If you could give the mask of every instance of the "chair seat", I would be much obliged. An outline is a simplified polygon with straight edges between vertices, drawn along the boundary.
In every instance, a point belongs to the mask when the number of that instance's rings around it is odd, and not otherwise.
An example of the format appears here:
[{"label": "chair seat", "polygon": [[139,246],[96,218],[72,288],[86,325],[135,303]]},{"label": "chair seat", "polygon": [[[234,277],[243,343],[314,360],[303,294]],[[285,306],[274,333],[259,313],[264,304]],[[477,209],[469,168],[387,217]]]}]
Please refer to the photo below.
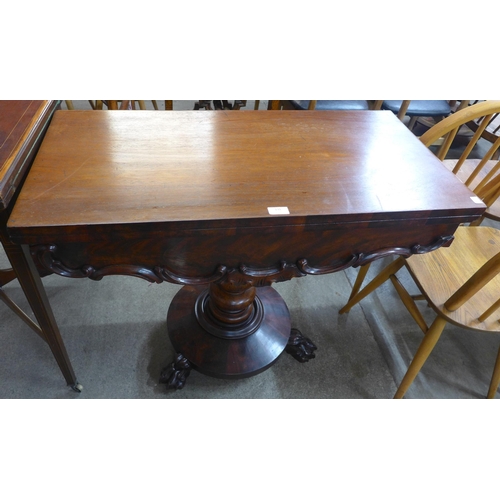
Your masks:
[{"label": "chair seat", "polygon": [[[318,100],[315,107],[315,110],[366,110],[370,109],[367,101],[359,100]],[[307,110],[310,102],[309,100],[296,100],[291,102],[295,109],[300,110]]]},{"label": "chair seat", "polygon": [[450,247],[441,249],[425,254],[410,257],[406,262],[406,266],[422,292],[428,299],[429,303],[438,314],[445,317],[448,321],[457,325],[476,330],[498,332],[500,328],[500,308],[488,318],[482,323],[476,318],[497,300],[500,287],[500,274],[494,278],[464,304],[455,311],[449,311],[444,305],[451,295],[463,285],[479,268],[500,251],[500,230],[485,226],[473,227],[461,227],[457,228],[454,240]]},{"label": "chair seat", "polygon": [[[448,116],[451,112],[451,108],[447,101],[443,100],[411,100],[406,115],[409,116]],[[397,114],[399,111],[403,102],[402,100],[385,100],[382,105],[382,110],[389,110]]]}]

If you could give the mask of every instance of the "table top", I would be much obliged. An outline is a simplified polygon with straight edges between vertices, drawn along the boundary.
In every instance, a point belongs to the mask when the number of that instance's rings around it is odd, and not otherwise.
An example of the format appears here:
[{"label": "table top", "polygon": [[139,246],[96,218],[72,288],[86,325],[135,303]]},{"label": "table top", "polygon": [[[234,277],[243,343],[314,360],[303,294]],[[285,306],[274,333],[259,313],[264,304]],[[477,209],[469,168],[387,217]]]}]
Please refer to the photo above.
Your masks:
[{"label": "table top", "polygon": [[[221,112],[187,111],[166,112],[148,111],[57,111],[25,183],[8,224],[10,234],[22,243],[24,233],[32,235],[48,227],[98,226],[165,222],[196,225],[206,228],[230,220],[237,225],[251,224],[255,219],[270,224],[285,225],[307,220],[377,220],[439,216],[479,216],[485,208],[471,199],[472,193],[389,111],[255,111]],[[285,206],[290,214],[276,215],[268,211]]]},{"label": "table top", "polygon": [[0,100],[0,210],[6,209],[21,181],[29,163],[26,161],[52,113],[57,105],[57,101],[29,100]]}]

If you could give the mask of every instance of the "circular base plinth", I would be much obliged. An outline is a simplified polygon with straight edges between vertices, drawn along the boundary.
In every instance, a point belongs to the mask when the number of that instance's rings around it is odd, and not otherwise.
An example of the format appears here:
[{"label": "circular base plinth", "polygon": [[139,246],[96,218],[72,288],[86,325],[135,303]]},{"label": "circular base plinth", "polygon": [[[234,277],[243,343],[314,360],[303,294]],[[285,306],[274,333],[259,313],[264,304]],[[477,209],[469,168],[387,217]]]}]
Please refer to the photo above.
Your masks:
[{"label": "circular base plinth", "polygon": [[[257,288],[257,295],[263,307],[262,320],[259,327],[252,333],[241,338],[222,338],[205,330],[196,318],[195,307],[197,299],[207,289],[203,287],[184,286],[175,296],[168,311],[167,324],[170,339],[175,350],[183,355],[197,371],[213,377],[222,378],[243,378],[258,374],[273,364],[285,348],[290,337],[291,325],[290,316],[286,304],[278,293],[270,287]],[[234,337],[234,327],[229,334]]]}]

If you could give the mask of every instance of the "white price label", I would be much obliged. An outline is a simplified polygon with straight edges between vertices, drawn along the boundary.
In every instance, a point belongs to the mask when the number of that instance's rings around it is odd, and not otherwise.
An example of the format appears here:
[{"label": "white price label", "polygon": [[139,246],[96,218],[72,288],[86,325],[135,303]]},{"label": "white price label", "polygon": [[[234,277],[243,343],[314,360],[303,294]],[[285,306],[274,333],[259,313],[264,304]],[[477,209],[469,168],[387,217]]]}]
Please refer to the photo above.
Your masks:
[{"label": "white price label", "polygon": [[278,214],[290,214],[288,207],[268,207],[268,213],[272,215]]}]

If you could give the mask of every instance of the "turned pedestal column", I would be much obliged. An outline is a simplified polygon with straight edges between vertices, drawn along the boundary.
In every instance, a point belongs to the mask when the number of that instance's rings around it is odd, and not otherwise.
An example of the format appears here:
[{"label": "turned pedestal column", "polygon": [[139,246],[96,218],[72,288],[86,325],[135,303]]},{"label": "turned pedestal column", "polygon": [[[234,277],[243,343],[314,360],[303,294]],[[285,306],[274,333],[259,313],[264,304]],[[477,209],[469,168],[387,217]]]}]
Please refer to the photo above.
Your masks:
[{"label": "turned pedestal column", "polygon": [[212,283],[208,288],[204,287],[185,286],[175,296],[169,308],[167,319],[167,327],[170,339],[177,354],[176,360],[162,372],[161,381],[172,388],[182,388],[191,367],[207,375],[220,378],[242,378],[258,374],[273,364],[286,347],[290,337],[291,327],[289,311],[281,296],[271,287],[257,288],[251,285],[237,285]]}]

